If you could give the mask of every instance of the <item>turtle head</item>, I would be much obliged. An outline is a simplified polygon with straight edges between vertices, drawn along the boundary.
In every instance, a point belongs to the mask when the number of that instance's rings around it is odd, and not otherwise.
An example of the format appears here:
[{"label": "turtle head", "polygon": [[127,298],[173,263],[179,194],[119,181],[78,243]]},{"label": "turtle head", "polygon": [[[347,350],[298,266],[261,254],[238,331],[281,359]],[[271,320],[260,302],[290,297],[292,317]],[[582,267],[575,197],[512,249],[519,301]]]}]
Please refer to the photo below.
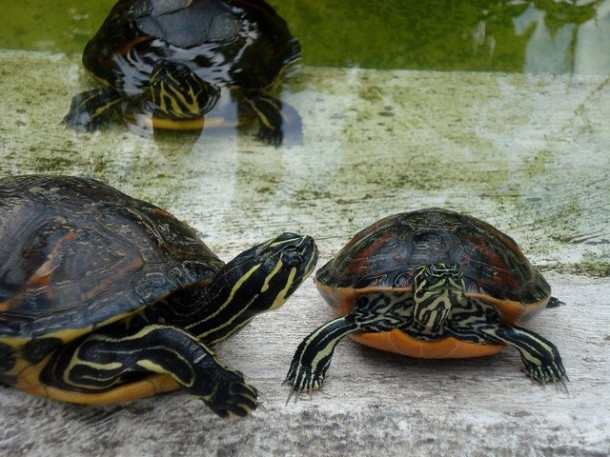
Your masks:
[{"label": "turtle head", "polygon": [[314,238],[287,232],[275,238],[248,249],[229,262],[221,273],[224,284],[231,284],[231,299],[237,301],[234,305],[236,310],[240,307],[247,307],[245,314],[249,315],[279,308],[312,272],[317,261],[318,253]]},{"label": "turtle head", "polygon": [[279,308],[313,271],[317,260],[318,252],[313,238],[290,233],[284,233],[279,236],[246,250],[225,265],[216,275],[206,288],[195,288],[195,300],[198,316],[187,315],[188,323],[185,328],[203,341],[212,344],[223,340],[246,325],[249,321],[259,313]]},{"label": "turtle head", "polygon": [[428,331],[435,332],[442,328],[454,304],[463,300],[465,287],[461,268],[456,264],[435,263],[418,268],[414,274],[414,320]]},{"label": "turtle head", "polygon": [[202,116],[210,111],[216,104],[220,95],[219,89],[215,86],[200,78],[184,64],[162,60],[155,65],[151,75],[150,82],[151,100],[157,111],[157,115],[168,116],[173,119],[187,119]]}]

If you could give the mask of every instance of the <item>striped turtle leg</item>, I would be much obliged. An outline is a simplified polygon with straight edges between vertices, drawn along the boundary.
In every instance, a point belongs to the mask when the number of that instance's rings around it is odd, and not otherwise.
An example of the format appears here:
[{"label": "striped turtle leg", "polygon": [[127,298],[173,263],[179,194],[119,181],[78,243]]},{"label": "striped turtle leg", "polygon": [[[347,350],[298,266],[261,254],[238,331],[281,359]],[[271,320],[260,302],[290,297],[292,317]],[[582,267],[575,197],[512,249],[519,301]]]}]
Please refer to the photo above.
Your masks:
[{"label": "striped turtle leg", "polygon": [[501,325],[494,328],[487,329],[486,334],[500,341],[514,346],[519,352],[524,365],[524,372],[533,380],[544,383],[549,382],[559,382],[564,383],[568,378],[557,347],[552,343],[534,332],[515,326]]},{"label": "striped turtle leg", "polygon": [[326,372],[329,367],[335,347],[345,337],[356,332],[364,332],[371,333],[384,332],[403,327],[412,321],[412,314],[413,302],[410,294],[398,293],[394,294],[380,293],[363,296],[358,299],[351,314],[331,321],[320,327],[308,336],[300,343],[294,356],[285,382],[291,383],[294,391],[298,393],[321,388],[324,382]]},{"label": "striped turtle leg", "polygon": [[186,392],[201,398],[218,416],[245,416],[256,408],[257,390],[244,382],[242,375],[223,367],[209,350],[194,337],[179,328],[162,325],[149,325],[129,333],[122,328],[114,334],[107,332],[94,332],[66,346],[54,356],[41,373],[41,380],[45,385],[61,389],[94,394],[114,389],[154,373],[170,375]]},{"label": "striped turtle leg", "polygon": [[353,316],[349,315],[328,322],[313,332],[300,343],[295,353],[285,381],[291,384],[294,391],[298,394],[304,391],[310,392],[322,387],[328,369],[336,346],[344,337],[359,330],[359,326],[354,321]]},{"label": "striped turtle leg", "polygon": [[512,345],[519,351],[525,372],[532,380],[544,383],[549,382],[559,382],[564,383],[568,378],[557,347],[552,343],[534,332],[517,326],[500,323],[490,325],[476,324],[470,332],[467,328],[463,334],[460,330],[451,329],[455,336],[461,339],[479,341],[484,340]]},{"label": "striped turtle leg", "polygon": [[106,86],[78,94],[73,97],[69,112],[63,119],[63,124],[78,131],[94,131],[109,124],[114,117],[121,114],[121,95],[113,88]]},{"label": "striped turtle leg", "polygon": [[239,104],[239,118],[251,119],[254,116],[259,120],[259,130],[255,138],[262,142],[276,147],[281,145],[286,137],[291,145],[302,142],[302,124],[300,116],[296,110],[287,104],[283,104],[279,99],[260,91],[254,90],[250,90],[245,93],[243,99]]}]

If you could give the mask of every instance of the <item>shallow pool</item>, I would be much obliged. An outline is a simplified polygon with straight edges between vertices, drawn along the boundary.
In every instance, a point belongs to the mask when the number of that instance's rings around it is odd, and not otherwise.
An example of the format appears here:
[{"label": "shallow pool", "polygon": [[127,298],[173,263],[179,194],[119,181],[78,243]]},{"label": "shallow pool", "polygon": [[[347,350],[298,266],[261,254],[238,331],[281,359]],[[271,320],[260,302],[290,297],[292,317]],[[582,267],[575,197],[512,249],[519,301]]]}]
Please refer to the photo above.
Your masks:
[{"label": "shallow pool", "polygon": [[[581,1],[525,0],[466,1],[444,0],[387,0],[376,2],[359,0],[347,2],[300,0],[285,1],[274,0],[270,2],[285,17],[294,33],[303,42],[303,65],[343,67],[350,66],[378,69],[413,69],[455,71],[488,71],[609,74],[610,70],[610,0]],[[114,2],[110,0],[58,0],[50,3],[31,0],[16,2],[1,0],[0,5],[7,20],[0,33],[0,48],[59,52],[80,53],[86,42],[99,26]]]}]

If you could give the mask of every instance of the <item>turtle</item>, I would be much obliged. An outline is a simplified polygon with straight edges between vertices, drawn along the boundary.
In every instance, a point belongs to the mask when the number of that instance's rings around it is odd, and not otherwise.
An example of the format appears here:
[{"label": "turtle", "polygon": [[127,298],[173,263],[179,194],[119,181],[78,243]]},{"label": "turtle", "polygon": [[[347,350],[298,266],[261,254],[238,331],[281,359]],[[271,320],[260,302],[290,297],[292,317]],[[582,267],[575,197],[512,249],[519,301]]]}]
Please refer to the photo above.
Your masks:
[{"label": "turtle", "polygon": [[68,113],[62,121],[65,125],[78,131],[93,131],[107,125],[120,114],[131,123],[155,129],[184,130],[201,130],[205,126],[241,124],[257,118],[261,127],[256,138],[265,143],[277,146],[283,141],[283,124],[296,131],[300,130],[300,117],[294,109],[273,96],[286,67],[300,57],[301,49],[298,40],[292,36],[285,21],[264,0],[118,0],[98,31],[85,47],[82,60],[86,69],[105,85],[74,96]]},{"label": "turtle", "polygon": [[318,253],[313,238],[288,232],[248,249],[226,264],[216,256],[191,227],[157,206],[131,197],[93,178],[68,176],[26,175],[0,179],[0,382],[30,393],[76,404],[109,404],[133,400],[179,389],[199,398],[220,417],[247,415],[257,407],[257,389],[245,382],[242,374],[224,366],[211,348],[245,326],[256,314],[280,307],[314,269]]},{"label": "turtle", "polygon": [[559,306],[562,302],[552,296],[549,284],[524,255],[514,240],[491,225],[475,217],[439,208],[429,208],[385,217],[356,234],[333,258],[316,272],[315,285],[338,317],[315,330],[302,341],[295,352],[286,380],[297,394],[322,388],[336,345],[348,334],[358,342],[374,348],[418,358],[464,358],[490,355],[502,351],[507,345],[514,346],[520,354],[525,373],[534,381],[564,383],[568,378],[557,347],[551,342],[520,324],[531,318],[546,306]]}]

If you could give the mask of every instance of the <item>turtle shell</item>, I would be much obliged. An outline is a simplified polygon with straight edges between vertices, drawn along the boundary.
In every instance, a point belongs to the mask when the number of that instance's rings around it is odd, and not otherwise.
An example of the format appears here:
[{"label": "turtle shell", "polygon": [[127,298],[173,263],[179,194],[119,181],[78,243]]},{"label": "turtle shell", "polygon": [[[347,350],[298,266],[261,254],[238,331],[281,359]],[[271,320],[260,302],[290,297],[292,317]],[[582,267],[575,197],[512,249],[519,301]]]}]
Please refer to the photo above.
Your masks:
[{"label": "turtle shell", "polygon": [[486,223],[476,218],[442,209],[427,209],[418,211],[397,214],[384,218],[358,233],[332,260],[317,271],[316,284],[322,294],[339,315],[349,314],[355,296],[372,291],[411,290],[413,283],[413,273],[419,267],[434,263],[458,264],[462,269],[465,285],[465,295],[487,302],[495,307],[506,322],[511,323],[528,319],[545,306],[550,297],[551,289],[545,279],[533,267],[512,238]]},{"label": "turtle shell", "polygon": [[185,65],[200,78],[211,83],[246,88],[265,88],[271,85],[284,67],[300,57],[300,44],[290,33],[285,21],[263,0],[119,0],[115,5],[96,34],[89,42],[84,50],[83,59],[85,67],[95,75],[130,96],[138,95],[147,84],[155,62],[161,59]]},{"label": "turtle shell", "polygon": [[206,285],[224,263],[199,239],[194,230],[156,206],[130,197],[94,179],[32,175],[6,178],[0,181],[0,332],[0,340],[17,339],[27,340],[53,334],[65,343],[95,327],[109,323],[154,303],[176,290],[195,284]]}]

